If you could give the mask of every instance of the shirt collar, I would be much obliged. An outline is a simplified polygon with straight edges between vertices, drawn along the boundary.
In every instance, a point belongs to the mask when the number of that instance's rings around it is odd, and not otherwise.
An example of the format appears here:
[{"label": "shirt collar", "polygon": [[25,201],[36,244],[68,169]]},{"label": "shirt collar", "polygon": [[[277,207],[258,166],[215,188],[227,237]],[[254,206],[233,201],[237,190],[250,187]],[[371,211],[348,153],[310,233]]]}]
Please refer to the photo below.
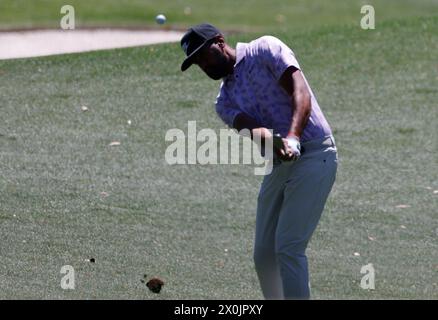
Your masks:
[{"label": "shirt collar", "polygon": [[[247,45],[247,43],[242,43],[238,42],[236,45],[236,61],[234,65],[234,70],[238,64],[244,59]],[[223,79],[226,81],[231,79],[234,78],[234,74],[232,74],[227,76]]]},{"label": "shirt collar", "polygon": [[238,42],[236,46],[236,61],[234,67],[236,67],[240,62],[240,61],[244,59],[247,45],[246,43],[242,43]]}]

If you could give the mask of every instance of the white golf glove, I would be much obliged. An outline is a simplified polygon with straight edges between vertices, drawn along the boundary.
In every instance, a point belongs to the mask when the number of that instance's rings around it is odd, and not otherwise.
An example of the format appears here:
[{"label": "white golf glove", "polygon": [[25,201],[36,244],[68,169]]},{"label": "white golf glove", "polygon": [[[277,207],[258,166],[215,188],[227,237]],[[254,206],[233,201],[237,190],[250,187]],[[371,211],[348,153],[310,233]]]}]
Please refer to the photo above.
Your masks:
[{"label": "white golf glove", "polygon": [[289,147],[292,149],[292,159],[290,160],[294,161],[298,160],[298,159],[301,155],[301,146],[299,140],[294,137],[287,137],[286,139]]}]

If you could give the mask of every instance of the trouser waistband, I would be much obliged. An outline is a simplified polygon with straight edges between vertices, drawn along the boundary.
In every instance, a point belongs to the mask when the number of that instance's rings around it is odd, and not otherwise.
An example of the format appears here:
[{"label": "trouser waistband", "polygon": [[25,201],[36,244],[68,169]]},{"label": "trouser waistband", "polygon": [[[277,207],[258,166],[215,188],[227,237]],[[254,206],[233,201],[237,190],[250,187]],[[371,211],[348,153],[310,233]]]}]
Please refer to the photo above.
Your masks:
[{"label": "trouser waistband", "polygon": [[[313,151],[323,150],[329,147],[337,148],[336,147],[335,140],[333,136],[332,135],[317,139],[311,140],[301,143],[301,154],[304,155],[308,153],[315,152]],[[282,162],[274,152],[273,163],[276,164],[281,164]]]},{"label": "trouser waistband", "polygon": [[317,150],[320,150],[325,148],[330,147],[336,148],[334,137],[331,135],[322,138],[308,141],[301,143],[301,153],[303,154]]}]

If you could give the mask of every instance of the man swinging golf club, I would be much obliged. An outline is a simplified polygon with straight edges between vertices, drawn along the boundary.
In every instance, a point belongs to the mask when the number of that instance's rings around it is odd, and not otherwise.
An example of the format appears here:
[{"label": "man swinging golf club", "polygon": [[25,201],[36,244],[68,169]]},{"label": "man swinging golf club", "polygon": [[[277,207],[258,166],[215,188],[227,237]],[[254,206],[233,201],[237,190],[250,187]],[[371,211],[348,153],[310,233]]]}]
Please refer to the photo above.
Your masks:
[{"label": "man swinging golf club", "polygon": [[264,36],[247,43],[238,43],[234,49],[225,42],[223,34],[211,24],[200,24],[190,28],[181,40],[181,46],[186,55],[180,70],[184,71],[193,64],[197,65],[213,80],[223,79],[216,102],[216,112],[227,125],[238,130],[250,129],[252,138],[264,139],[274,139],[272,132],[281,136],[280,145],[273,143],[276,154],[272,172],[264,177],[258,196],[254,253],[254,261],[263,294],[266,299],[310,299],[308,267],[305,251],[308,243],[317,225],[335,180],[337,168],[337,151],[331,130],[306,79],[303,74],[292,50],[280,40],[271,36]]}]

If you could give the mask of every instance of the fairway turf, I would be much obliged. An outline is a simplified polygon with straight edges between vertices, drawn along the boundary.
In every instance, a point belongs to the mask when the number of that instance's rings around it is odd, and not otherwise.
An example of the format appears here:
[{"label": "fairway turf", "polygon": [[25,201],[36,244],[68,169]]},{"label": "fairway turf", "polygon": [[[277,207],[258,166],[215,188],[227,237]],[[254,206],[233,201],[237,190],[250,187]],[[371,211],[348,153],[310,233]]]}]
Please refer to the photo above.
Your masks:
[{"label": "fairway turf", "polygon": [[[257,193],[261,178],[253,175],[253,167],[244,165],[168,166],[164,159],[166,130],[173,128],[187,129],[187,121],[196,120],[198,128],[224,128],[212,107],[220,84],[209,80],[196,68],[183,74],[179,69],[183,54],[177,43],[144,47],[22,60],[0,61],[0,258],[0,298],[145,299],[262,299],[252,260],[252,251]],[[387,20],[371,32],[356,27],[327,26],[311,31],[274,33],[293,48],[334,132],[339,151],[338,177],[308,251],[313,299],[437,299],[438,252],[437,247],[437,209],[438,191],[437,124],[438,79],[437,75],[438,17]],[[371,262],[376,270],[376,289],[371,291],[360,289],[361,267]],[[72,265],[76,273],[76,290],[61,290],[62,265]],[[161,277],[165,283],[160,295],[150,292],[141,281],[144,275]],[[253,33],[230,36],[231,43],[251,40]],[[108,146],[113,141],[121,141],[120,146]],[[80,111],[83,104],[90,109],[86,112]]]},{"label": "fairway turf", "polygon": [[[344,25],[359,25],[360,17],[360,8],[364,5],[373,5],[376,12],[376,19],[378,23],[391,19],[399,19],[408,17],[433,16],[438,10],[438,2],[434,0],[329,0],[269,0],[223,0],[219,3],[214,0],[109,0],[71,0],[67,2],[63,0],[1,0],[0,5],[0,29],[43,27],[58,28],[63,14],[60,13],[61,7],[67,4],[71,5],[75,8],[76,27],[117,26],[142,28],[179,29],[186,29],[188,25],[206,21],[216,25],[222,30],[253,32],[293,32],[322,27]],[[160,26],[155,23],[155,16],[163,13],[167,19],[166,24]]]}]

